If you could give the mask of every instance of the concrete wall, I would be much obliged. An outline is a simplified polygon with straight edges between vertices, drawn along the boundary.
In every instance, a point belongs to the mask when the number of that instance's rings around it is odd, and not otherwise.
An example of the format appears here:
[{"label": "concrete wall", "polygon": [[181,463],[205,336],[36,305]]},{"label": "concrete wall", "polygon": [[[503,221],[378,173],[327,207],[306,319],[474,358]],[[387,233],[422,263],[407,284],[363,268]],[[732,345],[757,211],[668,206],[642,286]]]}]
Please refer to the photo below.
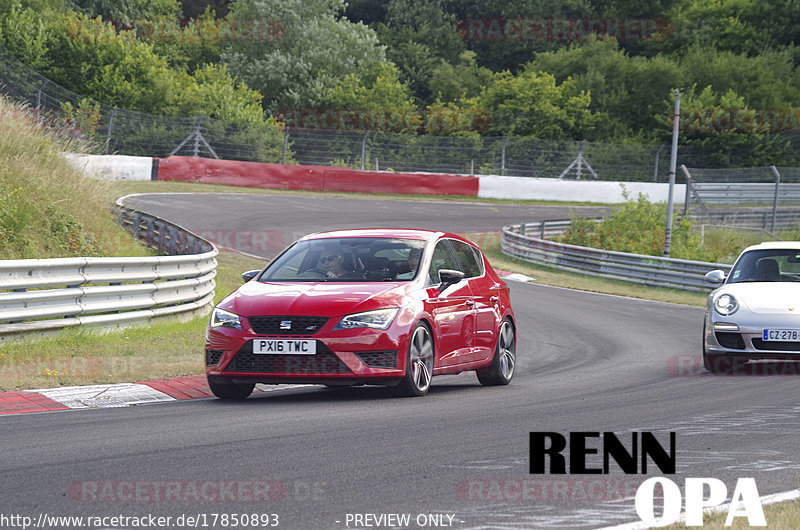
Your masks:
[{"label": "concrete wall", "polygon": [[[646,194],[651,202],[666,202],[668,198],[668,184],[662,183],[598,181],[592,180],[564,180],[540,178],[493,176],[481,176],[478,197],[504,199],[526,199],[607,203],[618,203],[625,202],[622,185],[634,199],[641,193]],[[681,203],[684,199],[686,190],[686,184],[675,184],[673,198]]]},{"label": "concrete wall", "polygon": [[151,180],[153,159],[149,157],[126,156],[120,155],[92,155],[68,153],[62,153],[66,160],[72,165],[92,177],[108,180]]},{"label": "concrete wall", "polygon": [[[525,177],[487,176],[376,171],[361,171],[343,167],[290,165],[176,156],[161,159],[113,155],[86,155],[64,154],[71,163],[94,177],[115,180],[164,180],[224,184],[234,186],[319,191],[475,196],[484,198],[565,201],[612,204],[625,202],[622,185],[634,199],[642,192],[653,202],[667,202],[668,185],[664,183],[599,181],[593,180],[565,180]],[[673,198],[680,204],[685,198],[686,184],[676,184]]]}]

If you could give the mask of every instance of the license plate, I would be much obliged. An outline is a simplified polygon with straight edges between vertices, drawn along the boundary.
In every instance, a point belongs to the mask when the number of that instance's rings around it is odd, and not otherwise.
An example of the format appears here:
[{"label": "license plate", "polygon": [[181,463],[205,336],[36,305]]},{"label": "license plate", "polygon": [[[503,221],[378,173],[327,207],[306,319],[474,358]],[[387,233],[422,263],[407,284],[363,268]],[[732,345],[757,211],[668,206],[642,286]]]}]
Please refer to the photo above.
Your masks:
[{"label": "license plate", "polygon": [[800,330],[794,329],[763,329],[763,341],[781,341],[796,342],[800,341]]},{"label": "license plate", "polygon": [[265,339],[253,339],[252,344],[252,350],[254,354],[279,354],[312,355],[316,354],[316,340],[287,340]]}]

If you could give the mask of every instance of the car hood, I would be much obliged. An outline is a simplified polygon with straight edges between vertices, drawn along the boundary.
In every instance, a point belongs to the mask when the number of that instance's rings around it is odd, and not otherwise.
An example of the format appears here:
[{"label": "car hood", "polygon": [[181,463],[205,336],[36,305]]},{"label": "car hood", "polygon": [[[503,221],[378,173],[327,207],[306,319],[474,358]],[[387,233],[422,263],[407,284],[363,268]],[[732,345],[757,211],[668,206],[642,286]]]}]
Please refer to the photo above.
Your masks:
[{"label": "car hood", "polygon": [[386,282],[366,283],[315,282],[299,282],[295,283],[250,281],[222,301],[219,307],[245,317],[257,315],[291,315],[324,316],[330,317],[385,307],[400,306],[409,287],[409,283]]},{"label": "car hood", "polygon": [[731,294],[736,297],[740,304],[744,305],[751,311],[755,313],[796,313],[800,316],[800,283],[784,282],[750,282],[726,285],[719,291]]}]

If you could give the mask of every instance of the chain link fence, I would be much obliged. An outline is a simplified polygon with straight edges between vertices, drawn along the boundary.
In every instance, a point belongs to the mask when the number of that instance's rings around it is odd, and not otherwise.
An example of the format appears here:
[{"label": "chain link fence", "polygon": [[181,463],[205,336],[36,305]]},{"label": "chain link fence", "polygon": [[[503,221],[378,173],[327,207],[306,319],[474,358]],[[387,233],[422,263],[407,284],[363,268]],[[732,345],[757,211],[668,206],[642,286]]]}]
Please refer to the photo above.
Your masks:
[{"label": "chain link fence", "polygon": [[[531,177],[663,182],[667,180],[669,149],[663,145],[638,145],[546,140],[522,137],[455,137],[372,131],[285,128],[237,123],[200,116],[186,118],[156,115],[113,107],[87,99],[40,75],[17,59],[5,47],[0,47],[0,91],[15,100],[25,102],[41,122],[49,125],[69,123],[84,134],[88,131],[103,153],[163,157],[174,155],[194,156],[266,162],[346,166],[359,169],[485,174]],[[691,149],[681,149],[681,161],[690,165],[703,165],[703,155]]]},{"label": "chain link fence", "polygon": [[797,228],[800,218],[800,168],[790,167],[737,168],[731,169],[687,168],[684,164],[680,169],[687,183],[683,214],[690,213],[696,221],[722,226],[757,228],[773,233],[778,230],[791,230]]}]

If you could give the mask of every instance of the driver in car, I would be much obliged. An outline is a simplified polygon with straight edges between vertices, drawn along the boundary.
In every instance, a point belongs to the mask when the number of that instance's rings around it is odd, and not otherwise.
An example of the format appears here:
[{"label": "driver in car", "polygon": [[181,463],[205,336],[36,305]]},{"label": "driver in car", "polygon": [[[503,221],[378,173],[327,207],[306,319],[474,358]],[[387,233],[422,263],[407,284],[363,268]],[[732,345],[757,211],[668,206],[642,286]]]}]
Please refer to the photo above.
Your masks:
[{"label": "driver in car", "polygon": [[319,260],[320,266],[325,272],[327,277],[333,279],[339,278],[342,279],[363,279],[362,275],[355,272],[347,263],[342,253],[339,251],[329,249],[323,252]]}]

